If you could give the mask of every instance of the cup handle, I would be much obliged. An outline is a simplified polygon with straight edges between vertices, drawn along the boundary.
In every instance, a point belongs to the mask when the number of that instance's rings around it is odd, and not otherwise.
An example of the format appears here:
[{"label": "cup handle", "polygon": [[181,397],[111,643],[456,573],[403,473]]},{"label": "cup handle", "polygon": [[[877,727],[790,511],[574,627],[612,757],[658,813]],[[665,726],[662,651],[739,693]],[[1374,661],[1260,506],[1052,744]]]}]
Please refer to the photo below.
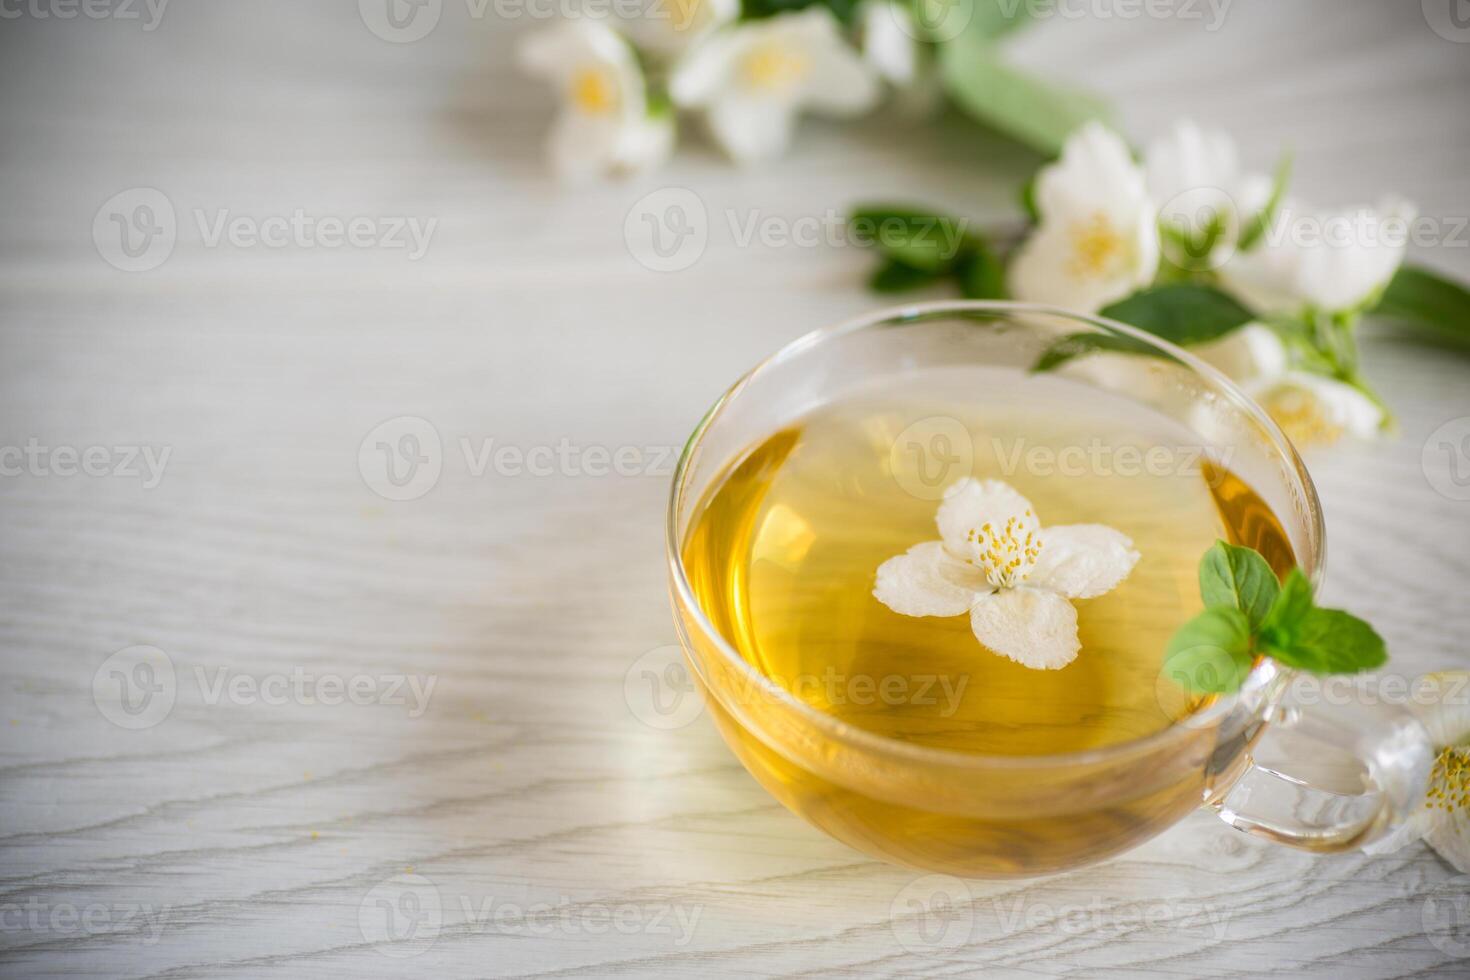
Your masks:
[{"label": "cup handle", "polygon": [[1398,829],[1423,800],[1435,756],[1427,734],[1416,718],[1400,707],[1346,697],[1352,703],[1274,704],[1270,711],[1266,739],[1278,730],[1340,750],[1347,749],[1362,765],[1361,792],[1336,792],[1315,786],[1306,780],[1258,764],[1250,757],[1245,773],[1207,803],[1223,821],[1238,830],[1292,847],[1322,853],[1344,852],[1377,841]]}]

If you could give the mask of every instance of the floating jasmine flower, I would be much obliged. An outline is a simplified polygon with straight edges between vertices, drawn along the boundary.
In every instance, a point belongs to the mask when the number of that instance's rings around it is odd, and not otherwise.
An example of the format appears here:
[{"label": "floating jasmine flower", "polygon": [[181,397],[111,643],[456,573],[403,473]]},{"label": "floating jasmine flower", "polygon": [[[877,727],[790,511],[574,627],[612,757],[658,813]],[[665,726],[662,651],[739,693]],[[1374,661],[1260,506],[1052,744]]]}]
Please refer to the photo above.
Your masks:
[{"label": "floating jasmine flower", "polygon": [[1421,837],[1460,872],[1470,873],[1470,671],[1447,671],[1425,676],[1421,681],[1434,701],[1426,706],[1414,700],[1412,707],[1438,752],[1425,800],[1398,831],[1363,849],[1371,853],[1393,852]]},{"label": "floating jasmine flower", "polygon": [[1017,299],[1050,304],[1088,314],[1151,283],[1158,269],[1159,247],[1156,213],[1145,185],[1145,179],[1122,139],[1102,125],[1092,121],[1068,138],[1059,161],[1043,169],[1036,182],[1036,196],[1040,224],[1020,249],[1010,271],[1010,287]]},{"label": "floating jasmine flower", "polygon": [[878,567],[874,596],[892,611],[907,616],[956,616],[968,613],[976,639],[993,651],[1032,669],[1058,669],[1072,662],[1080,649],[1076,611],[1070,600],[1094,598],[1111,590],[1126,578],[1140,557],[1127,536],[1105,525],[1089,524],[1042,527],[1029,501],[1002,481],[965,478],[949,488],[935,518],[942,539],[919,544]]},{"label": "floating jasmine flower", "polygon": [[743,23],[716,32],[687,52],[670,77],[670,94],[677,105],[705,110],[712,135],[737,162],[750,163],[779,156],[789,145],[797,116],[803,110],[848,117],[871,109],[879,99],[880,87],[873,71],[842,38],[836,18],[824,7],[810,7],[801,11]]},{"label": "floating jasmine flower", "polygon": [[1331,313],[1356,311],[1370,304],[1393,277],[1403,259],[1410,225],[1416,210],[1406,201],[1390,199],[1375,207],[1364,206],[1334,211],[1313,210],[1298,203],[1285,202],[1257,248],[1234,256],[1220,271],[1223,286],[1257,312],[1297,315],[1309,310]]},{"label": "floating jasmine flower", "polygon": [[1193,352],[1232,378],[1270,414],[1293,441],[1302,446],[1332,444],[1345,435],[1369,440],[1380,432],[1386,417],[1381,406],[1355,386],[1326,376],[1291,369],[1288,349],[1274,330],[1253,322],[1217,341],[1194,348]]},{"label": "floating jasmine flower", "polygon": [[604,24],[579,19],[524,38],[517,52],[525,69],[550,80],[560,88],[565,104],[551,131],[547,151],[558,174],[578,181],[609,172],[629,172],[655,167],[669,157],[673,143],[673,121],[670,113],[650,113],[645,81],[634,52],[622,38]]}]

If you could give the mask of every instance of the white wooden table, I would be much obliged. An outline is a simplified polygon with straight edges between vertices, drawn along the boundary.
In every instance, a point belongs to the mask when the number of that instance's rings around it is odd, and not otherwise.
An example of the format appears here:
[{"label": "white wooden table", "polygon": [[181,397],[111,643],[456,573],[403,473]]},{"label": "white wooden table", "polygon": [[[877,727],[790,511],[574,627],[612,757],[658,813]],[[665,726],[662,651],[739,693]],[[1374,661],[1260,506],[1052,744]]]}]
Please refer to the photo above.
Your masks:
[{"label": "white wooden table", "polygon": [[[170,4],[153,31],[141,17],[0,19],[0,972],[17,976],[1465,975],[1470,928],[1445,919],[1446,900],[1467,882],[1421,845],[1388,857],[1317,858],[1257,844],[1201,813],[1128,857],[1040,883],[966,885],[937,940],[906,904],[917,875],[870,861],[824,837],[776,805],[738,766],[704,718],[669,732],[644,724],[625,698],[624,677],[639,658],[674,641],[664,588],[662,516],[672,447],[731,379],[774,346],[875,304],[860,286],[870,259],[853,248],[740,245],[725,212],[741,221],[837,214],[861,198],[913,197],[984,218],[1008,218],[1027,156],[964,126],[804,126],[796,152],[782,165],[739,173],[698,143],[659,176],[568,191],[543,176],[540,143],[550,95],[514,71],[513,36],[539,24],[444,0],[440,21],[422,41],[390,44],[367,29],[354,3]],[[1470,46],[1434,34],[1414,2],[1255,2],[1230,5],[1222,28],[1208,32],[1199,20],[1050,20],[1015,46],[1016,58],[1085,81],[1122,105],[1137,138],[1186,113],[1231,128],[1263,168],[1289,142],[1296,150],[1298,186],[1325,204],[1398,189],[1431,216],[1470,213]],[[1389,637],[1399,670],[1467,664],[1470,504],[1437,491],[1452,460],[1420,457],[1427,435],[1447,420],[1470,415],[1470,359],[1396,336],[1369,341],[1370,369],[1402,416],[1401,439],[1314,459],[1333,542],[1328,596],[1367,614]],[[711,218],[703,256],[680,273],[658,274],[636,263],[624,243],[624,219],[643,196],[669,185],[695,191]],[[118,193],[155,188],[174,211],[178,238],[166,260],[143,248],[136,257],[94,245],[93,218]],[[335,246],[330,221],[278,248],[236,236],[299,211],[313,222],[366,216],[368,247]],[[378,441],[431,459],[417,472],[427,482],[439,461],[437,483],[387,481]],[[436,221],[425,255],[391,245],[394,218]],[[1446,247],[1420,257],[1470,277],[1470,249]],[[112,210],[143,220],[157,198],[125,197]]]}]

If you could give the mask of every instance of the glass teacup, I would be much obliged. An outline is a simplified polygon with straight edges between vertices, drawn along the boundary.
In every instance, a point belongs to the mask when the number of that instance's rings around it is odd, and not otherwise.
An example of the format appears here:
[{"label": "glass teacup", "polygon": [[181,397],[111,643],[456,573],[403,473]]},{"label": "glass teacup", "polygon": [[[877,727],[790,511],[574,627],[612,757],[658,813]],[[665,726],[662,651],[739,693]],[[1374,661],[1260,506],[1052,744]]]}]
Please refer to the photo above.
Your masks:
[{"label": "glass teacup", "polygon": [[[1107,858],[1152,837],[1204,804],[1238,829],[1288,845],[1326,853],[1360,847],[1394,830],[1420,801],[1433,756],[1422,729],[1406,712],[1369,702],[1283,709],[1290,673],[1266,658],[1258,662],[1238,693],[1212,701],[1158,731],[1136,739],[1063,754],[1011,755],[956,751],[883,736],[817,709],[753,667],[714,625],[691,587],[683,549],[702,500],[739,454],[787,424],[858,389],[940,368],[1012,372],[1044,396],[1093,391],[1127,399],[1190,430],[1208,455],[1220,455],[1280,522],[1297,566],[1315,582],[1321,581],[1324,544],[1319,500],[1302,462],[1275,424],[1224,376],[1185,351],[1125,325],[1024,304],[953,302],[904,307],[810,334],[787,346],[743,377],[710,410],[689,439],[675,474],[668,518],[668,555],[676,622],[689,667],[722,735],[750,772],[785,805],[837,839],[882,859],[917,868],[975,877],[1012,877],[1048,874]],[[1334,792],[1256,765],[1251,753],[1269,724],[1353,753],[1365,774],[1363,791]],[[1062,371],[1033,374],[1039,356],[1063,338],[1086,334],[1104,338],[1103,347],[1131,347],[1132,354],[1104,354],[1118,370],[1099,370],[1105,362],[1084,356]]]}]

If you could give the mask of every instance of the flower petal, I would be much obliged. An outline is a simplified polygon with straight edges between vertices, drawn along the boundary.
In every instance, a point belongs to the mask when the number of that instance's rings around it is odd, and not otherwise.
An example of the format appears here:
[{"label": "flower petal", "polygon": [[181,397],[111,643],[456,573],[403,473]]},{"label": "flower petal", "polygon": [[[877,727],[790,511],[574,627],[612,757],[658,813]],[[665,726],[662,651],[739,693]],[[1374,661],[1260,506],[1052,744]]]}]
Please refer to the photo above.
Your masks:
[{"label": "flower petal", "polygon": [[1030,585],[1056,592],[1070,599],[1094,598],[1112,590],[1128,576],[1140,557],[1130,538],[1113,528],[1098,523],[1044,527],[1039,558],[1028,579]]},{"label": "flower petal", "polygon": [[875,70],[840,36],[838,23],[824,7],[808,8],[810,20],[803,30],[808,34],[807,49],[812,64],[802,87],[801,102],[817,112],[837,116],[849,116],[863,113],[874,107],[881,97],[882,89]]},{"label": "flower petal", "polygon": [[1418,680],[1411,708],[1425,728],[1437,748],[1470,744],[1470,670],[1451,670],[1425,675]]},{"label": "flower petal", "polygon": [[737,163],[750,164],[779,157],[789,146],[794,129],[795,111],[789,106],[776,101],[749,97],[736,93],[731,93],[716,101],[708,111],[708,122],[711,133]]},{"label": "flower petal", "polygon": [[967,477],[950,486],[945,492],[945,497],[937,513],[936,521],[942,540],[953,555],[965,555],[969,548],[968,533],[987,521],[1001,527],[1011,517],[1021,518],[1029,514],[1034,522],[1034,510],[1028,500],[1010,485],[998,480],[979,480]]},{"label": "flower petal", "polygon": [[683,107],[698,107],[710,104],[728,85],[730,75],[744,44],[744,35],[738,28],[716,32],[696,45],[679,60],[672,70],[668,87],[670,97],[674,104]]},{"label": "flower petal", "polygon": [[1373,439],[1380,433],[1384,419],[1384,410],[1358,389],[1344,382],[1303,371],[1289,371],[1279,378],[1248,388],[1248,392],[1263,406],[1293,441],[1302,446],[1330,444],[1345,434],[1361,439]]},{"label": "flower petal", "polygon": [[1227,191],[1235,184],[1238,176],[1238,154],[1233,139],[1223,130],[1202,128],[1191,119],[1178,121],[1168,133],[1150,142],[1145,153],[1145,168],[1150,192],[1161,206],[1178,196],[1194,189],[1209,188]]},{"label": "flower petal", "polygon": [[920,54],[919,45],[916,39],[920,36],[911,11],[908,6],[883,0],[865,0],[859,10],[858,20],[862,37],[862,53],[865,60],[879,75],[896,85],[903,86],[912,83],[917,78]]},{"label": "flower petal", "polygon": [[1287,371],[1289,359],[1285,344],[1275,331],[1259,323],[1252,322],[1217,340],[1193,347],[1192,352],[1237,382],[1276,378]]},{"label": "flower petal", "polygon": [[1438,808],[1427,810],[1425,818],[1427,828],[1424,833],[1424,839],[1447,861],[1460,872],[1470,873],[1470,809],[1462,805],[1452,810]]},{"label": "flower petal", "polygon": [[[887,560],[878,567],[873,595],[888,608],[902,615],[913,616],[956,616],[968,611],[983,583],[961,563],[949,557],[939,541],[915,545],[907,553]],[[969,588],[963,583],[967,574],[976,584]]]},{"label": "flower petal", "polygon": [[1020,587],[978,597],[971,609],[971,625],[976,638],[989,649],[1027,667],[1038,669],[1058,669],[1072,662],[1080,649],[1076,611],[1070,602],[1056,593],[1027,587]]}]

